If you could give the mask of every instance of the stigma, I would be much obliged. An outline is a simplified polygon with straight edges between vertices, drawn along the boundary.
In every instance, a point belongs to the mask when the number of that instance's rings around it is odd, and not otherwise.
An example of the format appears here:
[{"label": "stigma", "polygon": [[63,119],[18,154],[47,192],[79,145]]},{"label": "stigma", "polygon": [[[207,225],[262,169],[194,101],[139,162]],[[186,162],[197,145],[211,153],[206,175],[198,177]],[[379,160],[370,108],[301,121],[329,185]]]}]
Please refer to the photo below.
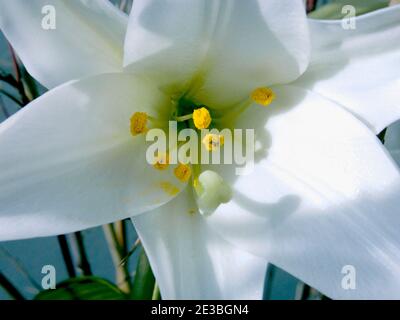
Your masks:
[{"label": "stigma", "polygon": [[197,202],[199,209],[200,213],[207,216],[212,214],[221,204],[226,203],[230,201],[232,197],[232,191],[230,187],[223,179],[219,174],[215,172],[210,170],[206,170],[199,175],[198,180],[198,184],[195,188],[198,195]]},{"label": "stigma", "polygon": [[275,94],[272,89],[266,87],[262,87],[254,90],[251,94],[251,99],[256,103],[261,105],[266,106],[270,105],[276,97]]},{"label": "stigma", "polygon": [[148,130],[147,125],[148,121],[148,117],[147,113],[143,112],[135,112],[132,116],[130,120],[130,131],[133,136],[136,136],[140,134],[146,133]]}]

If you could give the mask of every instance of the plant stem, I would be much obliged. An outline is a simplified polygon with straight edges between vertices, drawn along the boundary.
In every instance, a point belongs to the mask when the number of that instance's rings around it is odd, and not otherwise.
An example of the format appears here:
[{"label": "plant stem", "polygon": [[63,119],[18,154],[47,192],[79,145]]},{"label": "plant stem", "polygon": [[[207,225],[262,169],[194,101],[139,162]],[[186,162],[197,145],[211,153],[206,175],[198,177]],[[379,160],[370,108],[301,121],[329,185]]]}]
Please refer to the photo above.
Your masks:
[{"label": "plant stem", "polygon": [[115,225],[111,223],[103,227],[104,232],[108,243],[110,251],[113,261],[116,272],[116,281],[120,289],[125,292],[130,293],[132,289],[132,284],[128,266],[127,264],[120,264],[124,257],[124,253],[125,249],[121,247],[120,243],[118,239],[122,239],[118,236],[114,226]]},{"label": "plant stem", "polygon": [[29,100],[31,101],[39,97],[39,93],[36,82],[35,81],[32,77],[27,71],[25,67],[23,67],[23,73],[22,71],[23,78],[22,76],[23,80],[24,88],[27,90],[26,94]]},{"label": "plant stem", "polygon": [[154,288],[153,294],[152,296],[152,300],[161,300],[161,296],[159,288],[160,287],[156,284],[158,283],[155,283]]},{"label": "plant stem", "polygon": [[304,283],[299,283],[299,285],[297,289],[296,298],[296,300],[306,300],[309,298],[311,291],[311,287],[308,285]]},{"label": "plant stem", "polygon": [[124,257],[121,261],[120,264],[122,265],[126,263],[131,255],[134,253],[140,244],[140,240],[138,237],[134,244],[132,248],[130,250]]},{"label": "plant stem", "polygon": [[10,43],[8,43],[9,49],[11,56],[13,64],[14,71],[16,79],[16,80],[18,83],[21,82],[21,75],[17,59],[16,55]]},{"label": "plant stem", "polygon": [[5,290],[7,292],[16,300],[25,300],[24,296],[20,293],[18,289],[8,280],[2,272],[0,272],[0,284]]},{"label": "plant stem", "polygon": [[74,234],[76,241],[79,254],[79,260],[78,265],[79,267],[82,271],[85,276],[89,276],[93,275],[91,268],[86,251],[82,232],[75,232]]},{"label": "plant stem", "polygon": [[23,276],[25,279],[29,281],[34,288],[38,291],[42,289],[40,284],[32,277],[26,269],[25,267],[20,260],[9,253],[4,247],[4,246],[0,245],[0,259],[8,260],[8,261],[12,266],[15,271],[19,271]]},{"label": "plant stem", "polygon": [[76,277],[76,273],[73,262],[71,253],[70,252],[66,236],[64,235],[59,235],[57,237],[60,247],[68,274],[70,278]]},{"label": "plant stem", "polygon": [[16,89],[17,89],[21,97],[23,106],[27,104],[32,100],[27,97],[25,90],[24,85],[22,81],[21,73],[17,58],[14,50],[10,44],[8,44],[9,46],[10,53],[12,58],[15,75],[15,77],[17,85]]}]

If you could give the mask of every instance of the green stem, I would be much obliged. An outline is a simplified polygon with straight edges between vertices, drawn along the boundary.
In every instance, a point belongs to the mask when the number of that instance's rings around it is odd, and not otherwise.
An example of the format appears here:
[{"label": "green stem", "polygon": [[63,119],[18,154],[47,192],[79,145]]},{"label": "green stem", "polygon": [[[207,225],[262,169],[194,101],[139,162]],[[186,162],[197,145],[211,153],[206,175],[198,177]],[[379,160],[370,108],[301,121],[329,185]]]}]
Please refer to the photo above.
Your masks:
[{"label": "green stem", "polygon": [[120,243],[121,238],[117,234],[114,224],[111,223],[103,227],[112,257],[114,265],[116,272],[116,281],[120,289],[126,292],[130,293],[132,289],[132,285],[131,276],[129,272],[128,264],[121,263],[125,257],[124,253],[125,249],[121,245],[121,241]]},{"label": "green stem", "polygon": [[158,283],[155,283],[154,288],[153,294],[152,296],[152,300],[161,300],[161,296],[159,288],[160,287],[156,284]]},{"label": "green stem", "polygon": [[193,118],[193,114],[190,114],[182,116],[177,116],[176,115],[175,120],[179,122],[183,122],[189,120]]},{"label": "green stem", "polygon": [[23,80],[24,88],[26,92],[26,97],[27,95],[30,101],[31,99],[31,101],[39,97],[39,93],[36,82],[35,81],[25,68],[23,68],[23,73],[22,71],[23,76]]},{"label": "green stem", "polygon": [[89,276],[93,275],[84,244],[83,234],[80,232],[75,232],[74,234],[76,241],[79,254],[79,262],[78,264],[82,271],[85,276]]},{"label": "green stem", "polygon": [[309,298],[311,291],[311,287],[308,285],[304,283],[301,283],[299,288],[298,289],[297,300],[307,300]]},{"label": "green stem", "polygon": [[121,261],[120,263],[121,265],[126,264],[131,255],[134,253],[140,244],[140,239],[138,238],[135,242],[132,248],[131,249],[125,256]]},{"label": "green stem", "polygon": [[21,75],[21,71],[18,62],[15,52],[11,45],[9,43],[9,48],[13,63],[14,70],[15,74],[16,84],[17,84],[16,88],[18,91],[21,97],[23,106],[27,104],[32,100],[27,97],[25,90]]},{"label": "green stem", "polygon": [[18,289],[8,280],[2,272],[0,272],[0,284],[5,290],[8,293],[16,300],[25,300],[24,296],[20,293]]},{"label": "green stem", "polygon": [[76,277],[76,274],[72,258],[68,244],[67,239],[65,235],[59,235],[57,237],[60,247],[68,274],[70,278]]}]

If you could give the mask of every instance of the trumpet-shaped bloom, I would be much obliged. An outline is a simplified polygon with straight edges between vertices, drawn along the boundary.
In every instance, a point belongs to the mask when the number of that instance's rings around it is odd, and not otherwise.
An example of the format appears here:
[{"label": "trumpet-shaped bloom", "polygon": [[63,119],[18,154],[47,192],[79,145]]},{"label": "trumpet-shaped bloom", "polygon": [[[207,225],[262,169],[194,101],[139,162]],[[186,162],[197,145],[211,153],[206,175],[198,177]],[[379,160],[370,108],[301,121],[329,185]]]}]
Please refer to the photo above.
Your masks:
[{"label": "trumpet-shaped bloom", "polygon": [[[400,7],[395,7],[357,18],[356,30],[343,30],[340,21],[326,22],[306,19],[302,0],[269,1],[135,0],[129,19],[105,1],[35,0],[0,0],[0,26],[33,76],[51,90],[0,125],[0,240],[6,240],[53,235],[88,228],[131,216],[146,250],[164,298],[261,298],[266,264],[271,261],[332,298],[399,298],[400,280],[399,192],[400,188],[399,170],[374,134],[399,118],[399,42],[393,40],[400,36]],[[161,155],[159,162],[149,166],[145,157],[147,147],[144,136],[148,126],[163,127],[171,118],[171,111],[187,108],[188,100],[198,126],[207,127],[215,121],[229,119],[229,125],[235,128],[254,129],[259,147],[255,155],[255,168],[249,175],[236,176],[233,165],[215,165],[193,168],[168,164],[168,157]],[[53,31],[41,28],[42,7],[49,4],[57,9],[57,27]],[[343,267],[351,265],[356,271],[356,288],[348,290],[343,284]],[[204,188],[210,185],[209,193],[197,193],[198,182]],[[254,101],[242,109],[243,101]],[[207,215],[199,214],[205,208]]]}]

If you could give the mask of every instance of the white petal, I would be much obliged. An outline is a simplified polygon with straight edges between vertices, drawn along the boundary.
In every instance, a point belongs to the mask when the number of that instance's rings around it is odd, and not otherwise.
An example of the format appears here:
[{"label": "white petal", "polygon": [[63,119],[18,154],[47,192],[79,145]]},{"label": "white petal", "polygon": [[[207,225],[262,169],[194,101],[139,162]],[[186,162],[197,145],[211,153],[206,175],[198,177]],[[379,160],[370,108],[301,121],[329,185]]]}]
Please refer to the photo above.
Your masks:
[{"label": "white petal", "polygon": [[376,134],[393,122],[400,118],[400,28],[400,6],[394,6],[356,18],[356,29],[345,30],[342,26],[342,21],[309,20],[312,43],[312,50],[310,66],[304,75],[297,81],[297,85],[310,89],[340,104],[366,123]]},{"label": "white petal", "polygon": [[174,197],[172,188],[165,188],[163,183],[170,183],[183,188],[170,171],[159,172],[146,162],[144,136],[132,137],[130,133],[130,117],[136,111],[147,111],[154,116],[153,109],[169,101],[144,81],[125,74],[110,74],[97,76],[64,85],[50,91],[30,104],[0,125],[0,214],[0,240],[8,240],[66,233],[103,224],[125,218],[155,208]]},{"label": "white petal", "polygon": [[400,167],[400,121],[397,121],[388,127],[385,136],[385,145],[386,147],[389,151],[393,158]]},{"label": "white petal", "polygon": [[[224,172],[219,172],[233,187],[233,201],[223,205],[206,221],[227,240],[250,252],[267,257],[270,261],[333,298],[400,298],[400,235],[398,231],[400,224],[400,177],[398,169],[379,141],[368,128],[346,111],[320,96],[294,87],[283,86],[276,89],[277,101],[268,108],[254,107],[247,112],[248,117],[243,119],[245,127],[256,127],[257,140],[264,146],[258,151],[254,171],[245,176],[229,176],[227,167],[223,165]],[[357,270],[356,290],[344,290],[341,285],[344,265],[353,265]],[[261,125],[266,122],[265,129]]]},{"label": "white petal", "polygon": [[[67,81],[106,72],[116,72],[122,69],[123,42],[128,18],[105,0],[12,0],[0,0],[0,27],[21,58],[28,71],[40,82],[49,89]],[[45,29],[41,26],[48,22],[49,15],[48,6],[52,6],[55,10],[55,29]]]},{"label": "white petal", "polygon": [[260,0],[238,1],[169,0],[135,0],[130,18],[125,45],[125,63],[129,70],[154,77],[163,84],[174,85],[192,81],[191,86],[200,91],[196,98],[207,104],[215,106],[224,106],[242,100],[256,87],[293,81],[304,71],[308,62],[309,44],[307,23],[303,3],[299,0],[264,1]]},{"label": "white petal", "polygon": [[137,216],[132,219],[150,260],[151,266],[161,290],[162,299],[261,299],[264,285],[264,278],[266,273],[267,261],[234,247],[219,236],[204,223],[204,218],[197,211],[191,189],[187,188],[174,200],[156,210]]}]

